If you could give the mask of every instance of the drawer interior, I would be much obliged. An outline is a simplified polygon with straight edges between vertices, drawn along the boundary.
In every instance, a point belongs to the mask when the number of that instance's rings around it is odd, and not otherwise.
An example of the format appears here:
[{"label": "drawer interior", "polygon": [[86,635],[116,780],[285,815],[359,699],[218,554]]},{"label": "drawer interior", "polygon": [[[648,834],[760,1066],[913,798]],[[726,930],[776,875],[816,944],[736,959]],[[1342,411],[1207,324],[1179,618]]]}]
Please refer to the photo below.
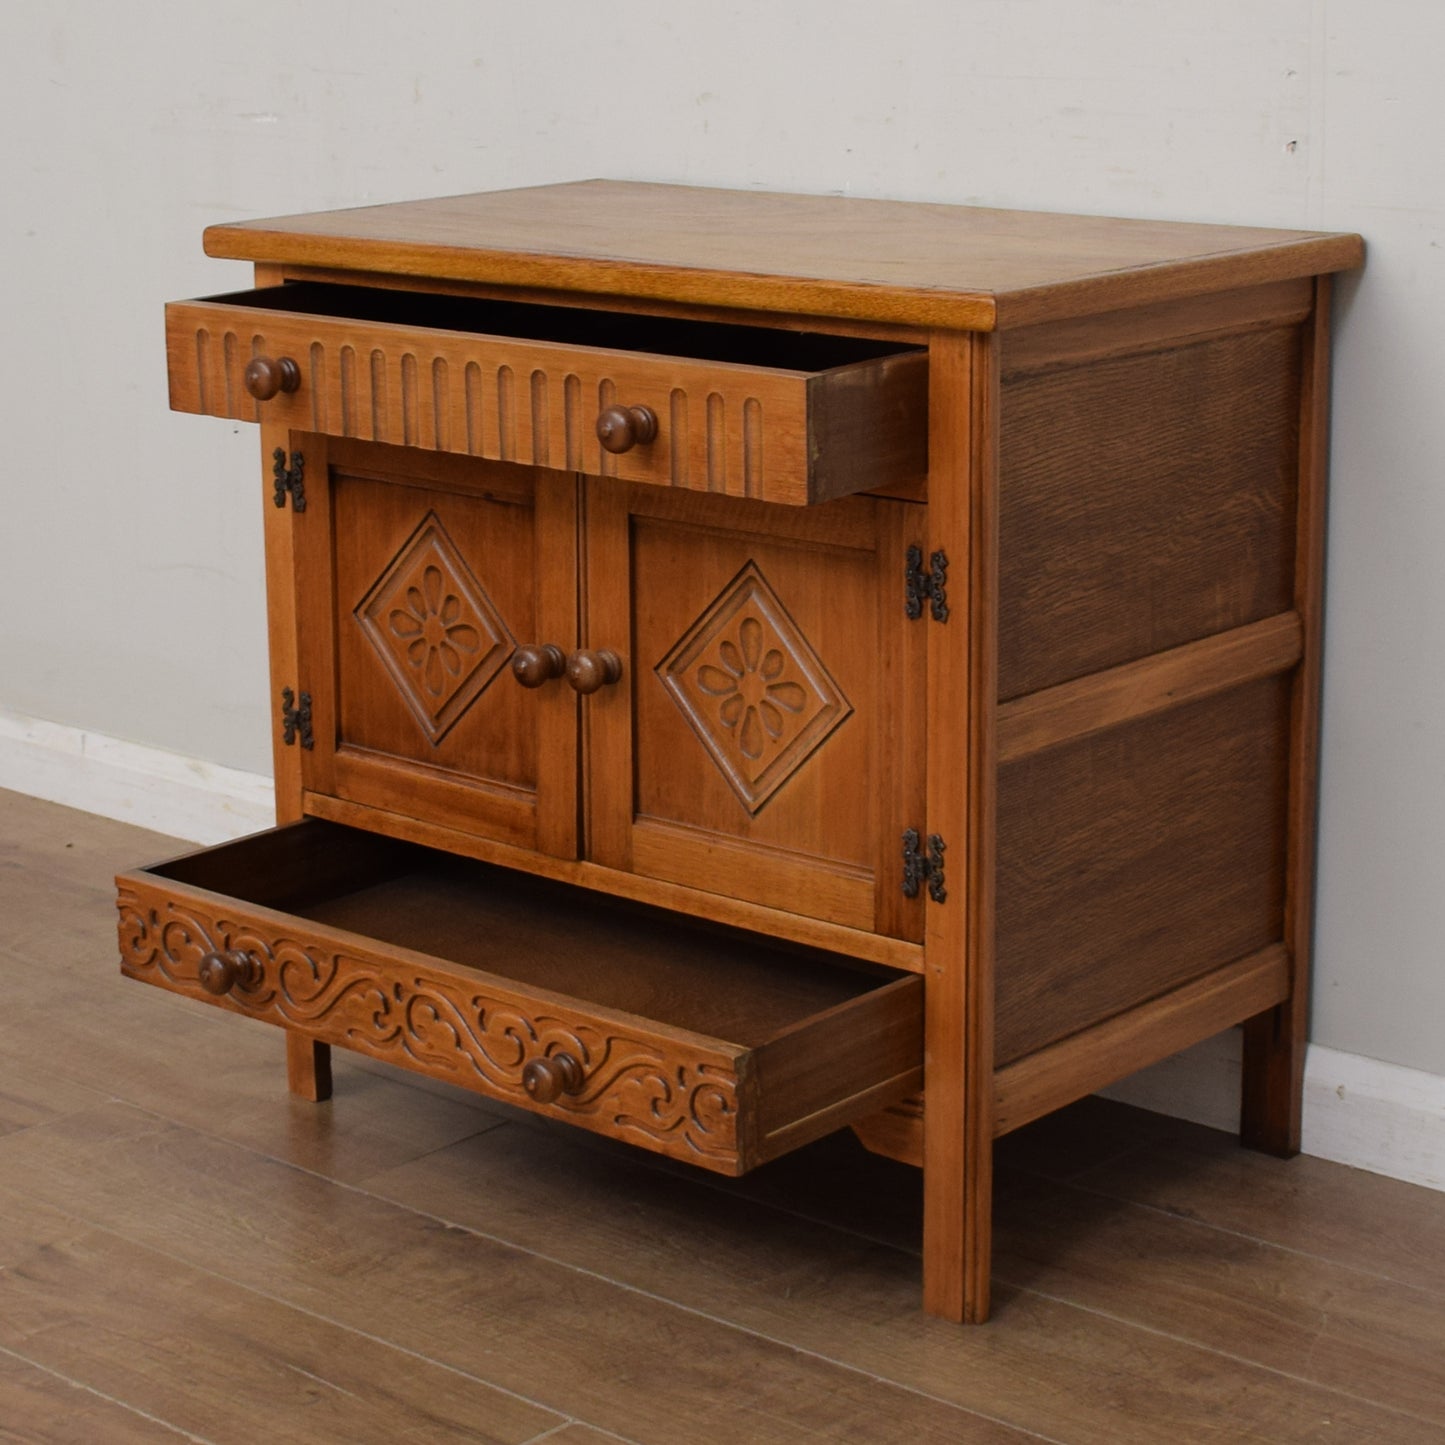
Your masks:
[{"label": "drawer interior", "polygon": [[371,940],[484,971],[490,976],[754,1049],[810,1018],[895,982],[899,975],[844,956],[787,944],[740,930],[689,920],[669,912],[320,820],[310,820],[154,866],[146,873]]},{"label": "drawer interior", "polygon": [[422,292],[315,282],[289,282],[282,285],[208,298],[211,303],[270,311],[490,336],[526,338],[533,341],[685,358],[773,370],[815,373],[923,349],[873,339],[658,317],[580,307],[560,307]]}]

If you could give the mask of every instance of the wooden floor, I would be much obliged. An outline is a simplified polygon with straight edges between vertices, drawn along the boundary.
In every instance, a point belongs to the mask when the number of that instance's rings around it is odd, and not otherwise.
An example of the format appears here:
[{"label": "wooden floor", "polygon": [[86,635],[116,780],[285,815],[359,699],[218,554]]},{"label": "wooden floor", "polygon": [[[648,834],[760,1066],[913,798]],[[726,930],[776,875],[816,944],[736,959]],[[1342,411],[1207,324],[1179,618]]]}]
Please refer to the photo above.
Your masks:
[{"label": "wooden floor", "polygon": [[837,1135],[733,1185],[338,1055],[336,1099],[317,1107],[287,1097],[280,1033],[121,979],[115,960],[111,873],[176,851],[171,840],[7,793],[0,797],[0,1440],[116,1445],[134,1441],[297,1442],[643,1442],[647,1445],[988,1442],[1445,1442],[1445,1196],[1304,1157],[1288,1164],[1243,1152],[1225,1135],[1094,1100],[1006,1141],[999,1171],[996,1314],[991,1325],[965,1331],[918,1312],[919,1179]]}]

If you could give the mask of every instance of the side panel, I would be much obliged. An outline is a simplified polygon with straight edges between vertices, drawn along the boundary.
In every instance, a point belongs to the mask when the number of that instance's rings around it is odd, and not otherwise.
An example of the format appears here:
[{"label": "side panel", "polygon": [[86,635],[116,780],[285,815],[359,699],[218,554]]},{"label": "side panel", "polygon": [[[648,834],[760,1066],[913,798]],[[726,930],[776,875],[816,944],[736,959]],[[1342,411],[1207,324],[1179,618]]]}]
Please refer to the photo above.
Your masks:
[{"label": "side panel", "polygon": [[1006,700],[1276,614],[1292,607],[1299,388],[1297,326],[1282,326],[1147,352],[1035,370],[1005,382],[1002,399],[1000,550],[1000,696]]},{"label": "side panel", "polygon": [[1008,1065],[1287,941],[1287,830],[1292,762],[1291,694],[1311,624],[1295,593],[1304,348],[1312,293],[1278,285],[1006,336],[1001,425],[1000,685],[1007,747],[999,778],[998,1065]]}]

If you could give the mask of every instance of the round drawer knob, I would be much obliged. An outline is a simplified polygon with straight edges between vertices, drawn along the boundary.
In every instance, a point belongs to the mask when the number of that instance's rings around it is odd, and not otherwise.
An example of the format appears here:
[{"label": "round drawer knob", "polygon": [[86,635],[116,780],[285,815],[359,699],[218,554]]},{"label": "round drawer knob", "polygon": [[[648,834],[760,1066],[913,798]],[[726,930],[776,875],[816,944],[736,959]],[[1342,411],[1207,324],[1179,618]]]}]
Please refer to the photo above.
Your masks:
[{"label": "round drawer knob", "polygon": [[603,449],[619,455],[638,445],[646,445],[657,437],[658,425],[655,413],[649,407],[613,405],[602,411],[596,423],[596,432]]},{"label": "round drawer knob", "polygon": [[609,650],[598,650],[580,649],[572,653],[566,663],[566,676],[568,684],[579,694],[588,695],[596,692],[604,686],[615,684],[622,676],[622,662],[616,653]]},{"label": "round drawer knob", "polygon": [[564,1095],[576,1094],[581,1090],[584,1080],[583,1068],[577,1059],[564,1051],[548,1056],[531,1060],[522,1071],[522,1084],[529,1097],[539,1103],[549,1103]]},{"label": "round drawer knob", "polygon": [[198,980],[205,991],[217,996],[225,995],[237,986],[247,989],[255,987],[261,981],[262,971],[260,964],[249,954],[240,950],[208,951],[198,963]]},{"label": "round drawer knob", "polygon": [[269,400],[280,392],[293,393],[300,387],[301,375],[297,362],[292,358],[283,356],[278,359],[258,354],[249,361],[243,373],[244,384],[250,395],[259,401]]},{"label": "round drawer knob", "polygon": [[528,689],[539,688],[548,681],[563,676],[567,668],[567,658],[561,648],[553,643],[525,645],[517,648],[511,660],[512,673],[518,683]]}]

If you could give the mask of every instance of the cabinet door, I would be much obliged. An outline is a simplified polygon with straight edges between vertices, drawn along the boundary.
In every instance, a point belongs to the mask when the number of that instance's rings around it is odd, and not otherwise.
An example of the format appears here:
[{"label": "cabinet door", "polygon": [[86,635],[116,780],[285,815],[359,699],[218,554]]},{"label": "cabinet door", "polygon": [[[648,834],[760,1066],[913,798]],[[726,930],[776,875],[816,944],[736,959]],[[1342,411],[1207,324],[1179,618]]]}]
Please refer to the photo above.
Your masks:
[{"label": "cabinet door", "polygon": [[565,652],[576,643],[576,478],[569,474],[307,436],[305,440],[307,508],[296,520],[300,675],[312,698],[315,744],[302,763],[306,790],[442,824],[504,843],[567,857],[577,856],[577,699],[560,677],[529,690],[518,683],[509,664],[519,645],[550,642]]},{"label": "cabinet door", "polygon": [[908,503],[855,497],[801,510],[603,482],[584,483],[586,555],[583,613],[587,648],[617,652],[623,664],[620,680],[585,701],[587,854],[601,863],[869,931],[914,939],[921,935],[921,903],[902,896],[902,833],[920,825],[923,791],[922,707],[925,625],[906,616],[904,575],[910,523],[922,510]]}]

